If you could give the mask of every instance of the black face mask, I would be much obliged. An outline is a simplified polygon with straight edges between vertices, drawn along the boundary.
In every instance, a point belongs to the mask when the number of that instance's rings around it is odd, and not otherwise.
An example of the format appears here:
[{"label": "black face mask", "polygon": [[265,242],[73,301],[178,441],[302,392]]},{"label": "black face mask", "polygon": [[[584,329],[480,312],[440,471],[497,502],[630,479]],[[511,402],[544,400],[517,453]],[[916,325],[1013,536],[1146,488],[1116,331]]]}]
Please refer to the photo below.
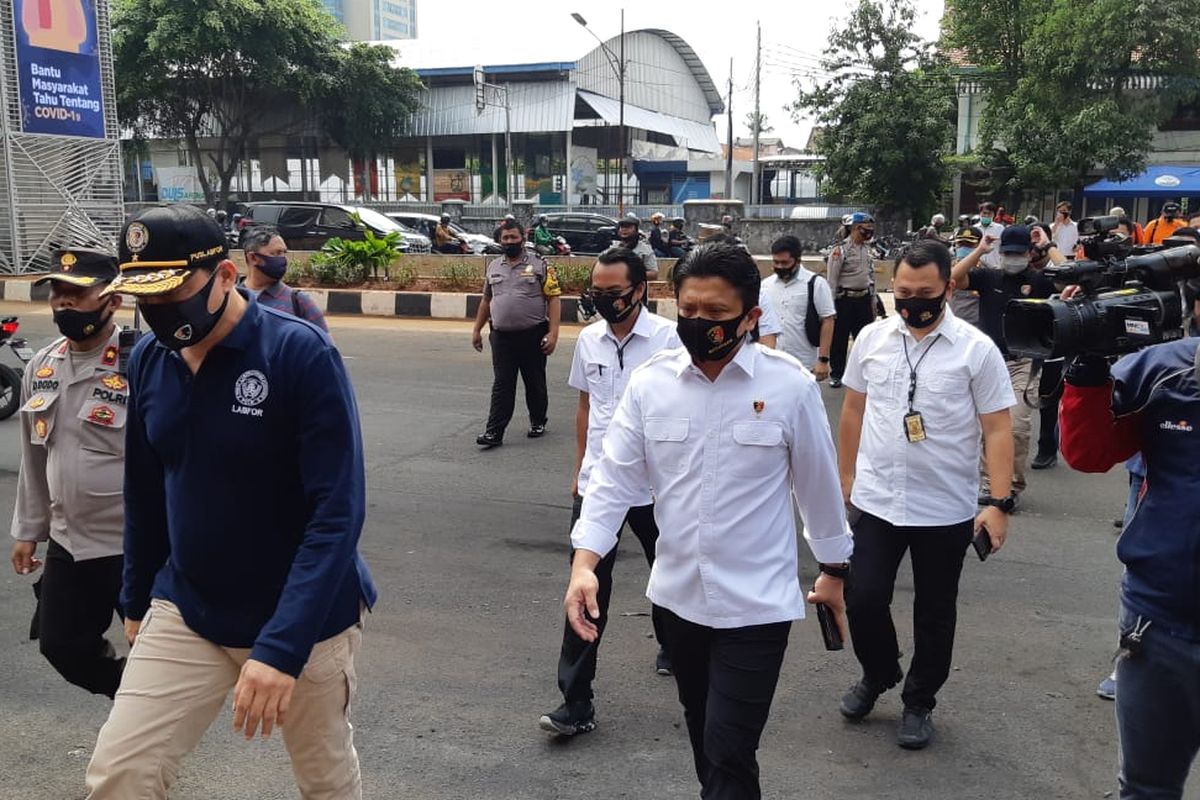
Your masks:
[{"label": "black face mask", "polygon": [[796,267],[788,268],[775,267],[774,272],[780,281],[785,282],[790,281],[796,272]]},{"label": "black face mask", "polygon": [[680,339],[694,360],[700,362],[721,360],[736,348],[741,339],[737,334],[737,330],[745,316],[744,314],[734,319],[722,321],[709,320],[701,317],[688,318],[679,317],[677,321],[677,331]]},{"label": "black face mask", "polygon": [[619,240],[627,246],[631,248],[636,245],[640,238],[640,234],[636,231],[628,234],[619,234]]},{"label": "black face mask", "polygon": [[112,313],[105,315],[108,308],[107,302],[103,307],[87,312],[71,309],[60,309],[53,312],[54,322],[61,334],[70,340],[76,342],[84,341],[103,329],[112,317]]},{"label": "black face mask", "polygon": [[515,258],[521,255],[524,251],[524,243],[510,243],[503,246],[505,255],[510,258]]},{"label": "black face mask", "polygon": [[217,275],[215,270],[205,286],[193,296],[178,303],[164,304],[139,304],[140,310],[159,342],[175,351],[197,344],[211,332],[226,309],[229,298],[228,292],[216,312],[209,312],[207,308],[208,299]]},{"label": "black face mask", "polygon": [[895,309],[910,328],[923,329],[936,323],[942,313],[947,292],[943,291],[941,295],[931,298],[895,298]]},{"label": "black face mask", "polygon": [[620,295],[604,294],[592,294],[591,299],[597,313],[610,324],[617,324],[629,317],[638,305],[632,300],[637,288],[635,287]]}]

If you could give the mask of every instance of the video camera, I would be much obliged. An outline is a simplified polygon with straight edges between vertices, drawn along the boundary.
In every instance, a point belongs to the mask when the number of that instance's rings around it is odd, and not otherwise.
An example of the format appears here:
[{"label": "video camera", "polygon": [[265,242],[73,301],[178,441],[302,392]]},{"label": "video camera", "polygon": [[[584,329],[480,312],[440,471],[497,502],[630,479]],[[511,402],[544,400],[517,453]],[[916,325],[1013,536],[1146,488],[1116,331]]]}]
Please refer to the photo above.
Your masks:
[{"label": "video camera", "polygon": [[1058,299],[1012,299],[1005,309],[1003,332],[1009,354],[1023,358],[1052,359],[1084,353],[1113,356],[1182,337],[1183,311],[1179,282],[1200,276],[1200,248],[1189,238],[1167,239],[1161,247],[1135,247],[1126,236],[1114,233],[1118,218],[1110,216],[1080,220],[1079,229],[1085,259],[1045,268],[1043,272],[1059,286],[1077,284],[1083,288],[1083,295],[1069,301]]}]

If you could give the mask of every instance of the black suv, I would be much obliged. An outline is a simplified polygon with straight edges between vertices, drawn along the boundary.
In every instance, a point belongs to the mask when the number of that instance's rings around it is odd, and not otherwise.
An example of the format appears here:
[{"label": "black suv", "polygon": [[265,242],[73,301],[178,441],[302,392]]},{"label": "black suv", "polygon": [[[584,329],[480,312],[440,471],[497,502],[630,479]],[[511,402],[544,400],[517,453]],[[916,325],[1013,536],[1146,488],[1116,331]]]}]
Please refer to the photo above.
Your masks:
[{"label": "black suv", "polygon": [[242,234],[248,229],[257,225],[269,225],[276,228],[290,250],[318,251],[330,238],[364,239],[364,228],[355,222],[354,216],[358,217],[364,227],[379,237],[395,231],[401,235],[400,250],[409,253],[430,253],[432,244],[428,238],[373,209],[348,205],[305,202],[268,201],[248,203],[243,211]]},{"label": "black suv", "polygon": [[[583,254],[598,254],[611,247],[616,235],[617,220],[603,215],[573,212],[546,214],[547,226],[554,235],[563,237],[571,248],[572,253]],[[540,215],[535,215],[534,224]]]}]

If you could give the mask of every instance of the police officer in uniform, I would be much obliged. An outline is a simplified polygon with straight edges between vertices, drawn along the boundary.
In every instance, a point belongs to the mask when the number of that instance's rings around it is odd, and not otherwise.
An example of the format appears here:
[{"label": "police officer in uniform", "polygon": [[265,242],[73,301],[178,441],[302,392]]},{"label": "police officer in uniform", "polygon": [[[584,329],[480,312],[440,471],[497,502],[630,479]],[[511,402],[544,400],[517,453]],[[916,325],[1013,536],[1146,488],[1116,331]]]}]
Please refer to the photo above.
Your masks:
[{"label": "police officer in uniform", "polygon": [[518,372],[524,383],[530,420],[529,439],[544,436],[547,421],[548,395],[546,376],[546,360],[556,347],[561,316],[560,299],[561,292],[554,269],[526,249],[524,233],[518,221],[506,219],[500,226],[500,241],[505,253],[486,267],[484,293],[477,312],[473,334],[473,347],[482,353],[484,324],[490,324],[494,376],[489,415],[485,432],[477,437],[476,443],[486,450],[499,446],[513,414]]},{"label": "police officer in uniform", "polygon": [[51,283],[50,304],[61,336],[37,354],[27,367],[22,384],[21,431],[22,460],[11,533],[15,541],[11,560],[17,574],[30,574],[43,564],[35,555],[38,542],[47,542],[45,570],[37,588],[40,597],[37,630],[41,652],[65,679],[91,692],[113,697],[119,685],[124,664],[104,635],[119,607],[122,563],[124,430],[130,386],[118,368],[118,328],[113,318],[122,298],[100,294],[117,275],[117,258],[99,250],[72,249],[54,253],[51,274],[34,284]]},{"label": "police officer in uniform", "polygon": [[857,337],[860,331],[874,320],[874,307],[872,297],[874,270],[874,252],[868,243],[874,237],[875,222],[872,216],[863,212],[856,212],[849,219],[850,234],[832,252],[829,257],[827,276],[835,298],[836,317],[830,356],[831,360],[831,387],[841,387],[841,379],[846,366],[846,359],[850,337]]}]

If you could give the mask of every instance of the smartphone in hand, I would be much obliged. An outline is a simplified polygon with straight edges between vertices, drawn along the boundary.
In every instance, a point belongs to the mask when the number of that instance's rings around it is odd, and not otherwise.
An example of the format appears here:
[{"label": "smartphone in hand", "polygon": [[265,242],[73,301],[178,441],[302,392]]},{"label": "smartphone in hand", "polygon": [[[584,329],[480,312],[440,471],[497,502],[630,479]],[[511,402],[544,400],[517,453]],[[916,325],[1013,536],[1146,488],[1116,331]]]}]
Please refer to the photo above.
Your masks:
[{"label": "smartphone in hand", "polygon": [[981,562],[985,561],[992,552],[993,547],[989,532],[986,526],[982,526],[972,541],[972,544]]},{"label": "smartphone in hand", "polygon": [[831,651],[842,650],[845,646],[833,612],[825,603],[816,603],[816,609],[818,622],[826,650]]}]

